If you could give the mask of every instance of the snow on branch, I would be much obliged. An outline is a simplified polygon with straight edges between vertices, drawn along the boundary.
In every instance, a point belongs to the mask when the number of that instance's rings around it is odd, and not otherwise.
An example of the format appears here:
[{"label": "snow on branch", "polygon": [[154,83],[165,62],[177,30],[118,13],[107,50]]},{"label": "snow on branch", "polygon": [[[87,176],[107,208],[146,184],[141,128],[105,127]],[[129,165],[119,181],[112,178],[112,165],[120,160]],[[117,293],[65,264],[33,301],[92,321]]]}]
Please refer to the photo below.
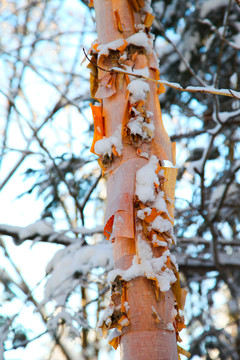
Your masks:
[{"label": "snow on branch", "polygon": [[40,220],[36,222],[25,227],[6,225],[8,224],[0,224],[0,235],[11,236],[14,240],[17,245],[21,245],[25,240],[32,240],[37,241],[50,242],[65,245],[69,245],[73,243],[77,240],[79,243],[79,238],[77,239],[66,235],[67,232],[72,232],[73,234],[88,235],[92,235],[96,233],[103,233],[103,226],[97,226],[94,228],[90,229],[83,227],[60,231],[55,231],[51,223],[44,220]]},{"label": "snow on branch", "polygon": [[180,85],[180,84],[163,80],[158,80],[146,77],[142,75],[132,72],[116,67],[112,67],[110,71],[119,73],[123,73],[128,75],[137,77],[138,78],[142,78],[149,81],[152,81],[159,84],[159,85],[163,85],[168,86],[182,92],[201,93],[202,93],[225,96],[231,97],[240,100],[240,92],[230,89],[218,89],[214,87],[210,86],[204,86],[200,87],[194,86],[189,86],[185,88]]},{"label": "snow on branch", "polygon": [[180,85],[180,84],[163,80],[158,80],[150,78],[133,71],[125,70],[121,68],[117,67],[113,67],[109,70],[101,67],[99,66],[90,59],[86,53],[84,49],[83,50],[85,55],[89,62],[93,63],[94,65],[95,66],[103,71],[111,73],[122,73],[131,76],[135,76],[136,78],[140,78],[145,79],[145,80],[154,82],[160,85],[164,85],[172,88],[182,92],[199,93],[204,93],[208,94],[225,96],[235,98],[239,100],[240,100],[240,92],[230,89],[218,89],[212,86],[189,86],[185,88]]},{"label": "snow on branch", "polygon": [[[99,243],[95,245],[82,245],[78,240],[78,243],[73,244],[58,251],[50,261],[46,268],[46,272],[49,276],[45,288],[45,292],[44,303],[53,299],[54,299],[58,306],[64,305],[69,294],[81,283],[83,286],[87,284],[87,275],[94,269],[104,269],[104,271],[112,270],[113,266],[112,248],[111,244],[105,243]],[[100,272],[99,270],[97,277],[100,282]]]}]

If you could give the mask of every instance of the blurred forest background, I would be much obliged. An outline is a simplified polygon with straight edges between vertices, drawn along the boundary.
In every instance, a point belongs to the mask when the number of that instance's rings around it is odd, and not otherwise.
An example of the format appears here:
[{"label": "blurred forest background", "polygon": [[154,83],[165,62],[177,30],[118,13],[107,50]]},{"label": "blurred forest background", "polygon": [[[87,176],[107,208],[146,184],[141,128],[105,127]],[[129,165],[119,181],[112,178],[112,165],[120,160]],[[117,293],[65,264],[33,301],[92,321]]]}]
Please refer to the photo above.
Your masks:
[{"label": "blurred forest background", "polygon": [[[108,302],[109,290],[106,280],[107,272],[112,269],[111,248],[102,235],[106,195],[105,185],[95,156],[89,152],[93,135],[93,122],[90,110],[89,72],[84,61],[83,48],[88,49],[95,38],[94,10],[88,7],[87,0],[1,0],[0,8],[0,245],[0,359],[75,359],[92,360],[114,358],[114,352],[105,340],[98,340],[95,331],[96,321]],[[181,92],[168,88],[160,97],[165,127],[169,135],[177,144],[177,165],[179,169],[176,190],[175,232],[178,238],[178,245],[173,249],[180,266],[182,286],[189,290],[185,312],[187,328],[183,336],[184,345],[191,353],[191,359],[236,360],[240,358],[240,167],[240,98]],[[155,45],[160,63],[161,78],[184,86],[207,86],[240,91],[240,9],[238,0],[162,1],[153,0]]]}]

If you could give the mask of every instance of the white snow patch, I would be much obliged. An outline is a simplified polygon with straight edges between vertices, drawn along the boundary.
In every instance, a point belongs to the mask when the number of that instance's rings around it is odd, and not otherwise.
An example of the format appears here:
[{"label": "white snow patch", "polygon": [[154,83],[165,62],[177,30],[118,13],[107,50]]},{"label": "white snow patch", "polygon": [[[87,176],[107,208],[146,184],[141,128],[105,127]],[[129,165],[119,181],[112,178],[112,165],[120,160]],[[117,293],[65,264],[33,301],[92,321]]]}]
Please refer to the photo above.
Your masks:
[{"label": "white snow patch", "polygon": [[109,49],[113,50],[117,50],[120,47],[124,45],[125,41],[122,39],[119,39],[115,40],[106,44],[100,44],[97,48],[98,51],[99,49],[98,57],[99,59],[101,55],[105,55],[108,56],[109,54]]},{"label": "white snow patch", "polygon": [[36,234],[37,234],[42,237],[45,236],[47,236],[53,233],[54,232],[52,224],[43,220],[41,220],[34,223],[20,229],[19,233],[19,237],[21,240],[29,238]]},{"label": "white snow patch", "polygon": [[172,316],[174,320],[175,318],[176,317],[178,313],[176,309],[174,308],[172,308],[171,312],[171,316]]},{"label": "white snow patch", "polygon": [[158,211],[162,211],[169,215],[168,212],[167,206],[164,198],[164,192],[162,191],[160,191],[157,195],[155,200],[153,204],[153,208],[154,206]]},{"label": "white snow patch", "polygon": [[149,84],[144,80],[139,79],[135,79],[137,80],[134,80],[129,83],[127,88],[131,94],[130,99],[131,104],[133,104],[138,101],[142,100],[146,100],[147,94],[150,90]]},{"label": "white snow patch", "polygon": [[128,302],[126,301],[125,300],[124,305],[126,312],[128,312],[130,308],[130,306]]},{"label": "white snow patch", "polygon": [[230,84],[232,88],[236,88],[237,87],[238,77],[237,73],[235,71],[230,77]]},{"label": "white snow patch", "polygon": [[153,12],[152,8],[150,4],[151,4],[151,0],[145,0],[145,5],[142,10],[148,13],[152,13]]},{"label": "white snow patch", "polygon": [[[172,269],[167,268],[165,264],[169,255],[170,257],[170,251],[166,250],[162,256],[157,258],[153,257],[152,249],[151,248],[146,241],[142,240],[141,235],[138,235],[138,244],[139,256],[140,264],[137,260],[136,255],[133,259],[132,265],[129,269],[125,270],[120,269],[116,269],[110,272],[108,276],[108,280],[110,284],[113,283],[116,277],[120,276],[123,280],[128,281],[140,276],[145,276],[152,279],[156,278],[159,287],[161,291],[169,291],[171,284],[177,280]],[[161,269],[164,268],[164,271]]]},{"label": "white snow patch", "polygon": [[142,128],[142,124],[144,120],[145,119],[141,116],[136,116],[135,118],[131,118],[127,125],[127,126],[130,130],[131,134],[138,135],[142,136],[143,133]]},{"label": "white snow patch", "polygon": [[[196,44],[198,43],[200,38],[198,33],[196,32],[194,33],[190,31],[187,31],[184,36],[183,49],[180,49],[184,56],[184,59],[189,63],[192,57],[192,53],[196,50]],[[182,72],[186,70],[187,68],[187,67],[183,61],[181,61],[179,67],[179,71]]]},{"label": "white snow patch", "polygon": [[139,169],[136,174],[136,187],[135,194],[138,196],[139,200],[143,202],[144,204],[149,201],[154,201],[155,199],[155,188],[154,184],[155,182],[158,186],[159,184],[159,180],[157,175],[155,172],[157,168],[158,161],[157,157],[153,155],[149,160],[148,164]]},{"label": "white snow patch", "polygon": [[118,337],[121,336],[122,332],[115,328],[114,327],[113,332],[112,330],[108,337],[108,342],[112,341],[113,339]]},{"label": "white snow patch", "polygon": [[153,123],[148,123],[144,122],[144,118],[141,116],[136,116],[135,118],[131,118],[127,125],[127,126],[130,130],[130,133],[134,135],[138,135],[142,137],[143,140],[147,140],[150,141],[154,136],[154,130],[155,128]]},{"label": "white snow patch", "polygon": [[130,82],[136,79],[136,76],[135,78],[134,74],[136,75],[140,75],[146,77],[150,78],[149,77],[149,68],[147,67],[139,69],[136,69],[126,65],[124,65],[126,69],[127,72],[132,74],[134,75],[129,75],[129,78]]},{"label": "white snow patch", "polygon": [[153,46],[152,40],[149,38],[145,32],[140,31],[138,32],[126,39],[126,41],[130,44],[132,44],[136,46],[144,47],[146,50],[147,54],[151,54]]},{"label": "white snow patch", "polygon": [[95,144],[94,151],[99,155],[103,155],[107,154],[110,156],[112,152],[112,147],[115,146],[117,151],[119,155],[121,155],[123,147],[122,142],[122,138],[121,125],[119,125],[115,131],[112,136],[103,138],[104,139],[98,140]]},{"label": "white snow patch", "polygon": [[172,323],[168,323],[167,326],[167,330],[172,331],[174,331],[175,330],[173,324]]},{"label": "white snow patch", "polygon": [[162,218],[162,216],[158,215],[151,224],[150,228],[154,230],[161,232],[159,233],[168,232],[172,230],[172,226],[171,222],[167,219]]},{"label": "white snow patch", "polygon": [[175,167],[171,161],[167,160],[161,160],[163,167],[173,167],[174,168]]},{"label": "white snow patch", "polygon": [[155,243],[159,246],[163,246],[165,247],[169,244],[165,241],[162,241],[157,238],[156,234],[153,234],[153,239],[154,243]]},{"label": "white snow patch", "polygon": [[138,210],[137,214],[138,218],[141,218],[139,219],[144,220],[145,217],[151,214],[152,209],[148,207],[147,207],[142,210]]}]

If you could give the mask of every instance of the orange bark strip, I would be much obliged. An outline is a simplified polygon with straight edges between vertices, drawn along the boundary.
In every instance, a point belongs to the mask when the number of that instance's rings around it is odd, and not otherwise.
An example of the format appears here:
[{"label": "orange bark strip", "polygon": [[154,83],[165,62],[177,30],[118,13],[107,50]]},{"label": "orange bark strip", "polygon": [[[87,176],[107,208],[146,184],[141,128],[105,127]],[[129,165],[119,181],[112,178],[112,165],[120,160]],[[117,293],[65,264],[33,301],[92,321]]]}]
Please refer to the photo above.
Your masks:
[{"label": "orange bark strip", "polygon": [[180,283],[179,275],[177,271],[175,271],[175,276],[177,277],[177,281],[172,285],[172,289],[174,293],[178,307],[181,310],[183,310],[185,305],[186,298],[187,292],[186,290],[181,288]]},{"label": "orange bark strip", "polygon": [[110,342],[109,340],[109,343],[115,350],[118,348],[118,347],[120,343],[120,338],[118,337],[113,338]]},{"label": "orange bark strip", "polygon": [[151,27],[154,19],[155,17],[155,16],[149,13],[147,13],[145,18],[144,25],[147,27]]},{"label": "orange bark strip", "polygon": [[176,142],[172,142],[172,162],[175,167],[176,164]]},{"label": "orange bark strip", "polygon": [[101,51],[97,49],[99,45],[99,44],[95,42],[96,43],[92,44],[92,49],[98,52]]},{"label": "orange bark strip", "polygon": [[145,4],[144,0],[129,0],[135,11],[138,12],[145,6]]},{"label": "orange bark strip", "polygon": [[121,46],[117,48],[121,53],[122,54],[126,48],[128,44],[127,41],[124,41],[124,44]]},{"label": "orange bark strip", "polygon": [[[128,0],[113,0],[109,1],[105,0],[94,0],[94,6],[96,14],[96,20],[98,39],[100,43],[105,44],[117,39],[123,38],[124,34],[126,38],[135,33],[134,24],[134,19],[132,14],[130,10],[131,8]],[[114,13],[116,9],[118,10],[124,32],[123,33],[119,32],[118,28],[116,25],[116,21]]]},{"label": "orange bark strip", "polygon": [[118,10],[114,10],[114,14],[116,19],[118,30],[121,32],[123,32],[123,28],[121,23],[120,16]]},{"label": "orange bark strip", "polygon": [[91,97],[94,98],[95,98],[95,94],[97,90],[98,86],[97,77],[97,70],[96,66],[92,63],[89,63],[87,67],[88,68],[90,69],[90,85]]},{"label": "orange bark strip", "polygon": [[154,220],[159,214],[159,212],[155,209],[157,208],[153,208],[150,214],[151,215],[145,216],[144,221],[148,223],[148,224],[154,221]]},{"label": "orange bark strip", "polygon": [[143,8],[145,5],[145,0],[137,0],[140,7],[141,8]]},{"label": "orange bark strip", "polygon": [[140,8],[137,0],[129,0],[134,10],[138,12],[140,11]]},{"label": "orange bark strip", "polygon": [[116,149],[115,144],[112,148],[112,151],[115,156],[119,156],[119,155]]},{"label": "orange bark strip", "polygon": [[110,74],[108,74],[106,75],[100,79],[100,83],[97,90],[95,94],[95,98],[100,99],[106,98],[111,96],[116,93],[116,88],[115,84],[116,78],[116,74],[112,75]]},{"label": "orange bark strip", "polygon": [[102,139],[104,135],[104,125],[103,121],[102,112],[101,106],[95,106],[90,103],[90,108],[91,106],[93,116],[94,124],[94,131],[93,142],[90,151],[95,154],[96,154],[94,150],[95,144],[98,140]]},{"label": "orange bark strip", "polygon": [[187,357],[190,357],[191,355],[191,353],[185,350],[181,347],[179,345],[177,346],[178,352],[178,353],[183,355]]},{"label": "orange bark strip", "polygon": [[118,323],[119,321],[120,326],[128,326],[130,322],[124,314],[119,320]]}]

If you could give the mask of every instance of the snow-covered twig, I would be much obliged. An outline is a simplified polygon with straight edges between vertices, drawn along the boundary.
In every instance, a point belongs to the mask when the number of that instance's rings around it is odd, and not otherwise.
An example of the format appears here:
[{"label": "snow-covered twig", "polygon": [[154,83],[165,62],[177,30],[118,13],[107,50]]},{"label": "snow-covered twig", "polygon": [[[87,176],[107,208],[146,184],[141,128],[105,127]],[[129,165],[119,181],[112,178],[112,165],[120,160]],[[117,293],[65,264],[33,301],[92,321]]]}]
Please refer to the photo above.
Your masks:
[{"label": "snow-covered twig", "polygon": [[113,72],[122,73],[139,78],[143,78],[143,79],[167,86],[168,86],[182,92],[199,93],[204,93],[208,94],[225,96],[235,98],[239,100],[240,100],[240,92],[230,89],[218,89],[212,86],[202,86],[204,87],[189,86],[185,88],[180,85],[180,84],[163,80],[158,80],[150,78],[148,78],[142,75],[134,73],[134,71],[132,72],[126,71],[123,69],[116,67],[114,67],[110,69],[110,73],[111,71]]}]

